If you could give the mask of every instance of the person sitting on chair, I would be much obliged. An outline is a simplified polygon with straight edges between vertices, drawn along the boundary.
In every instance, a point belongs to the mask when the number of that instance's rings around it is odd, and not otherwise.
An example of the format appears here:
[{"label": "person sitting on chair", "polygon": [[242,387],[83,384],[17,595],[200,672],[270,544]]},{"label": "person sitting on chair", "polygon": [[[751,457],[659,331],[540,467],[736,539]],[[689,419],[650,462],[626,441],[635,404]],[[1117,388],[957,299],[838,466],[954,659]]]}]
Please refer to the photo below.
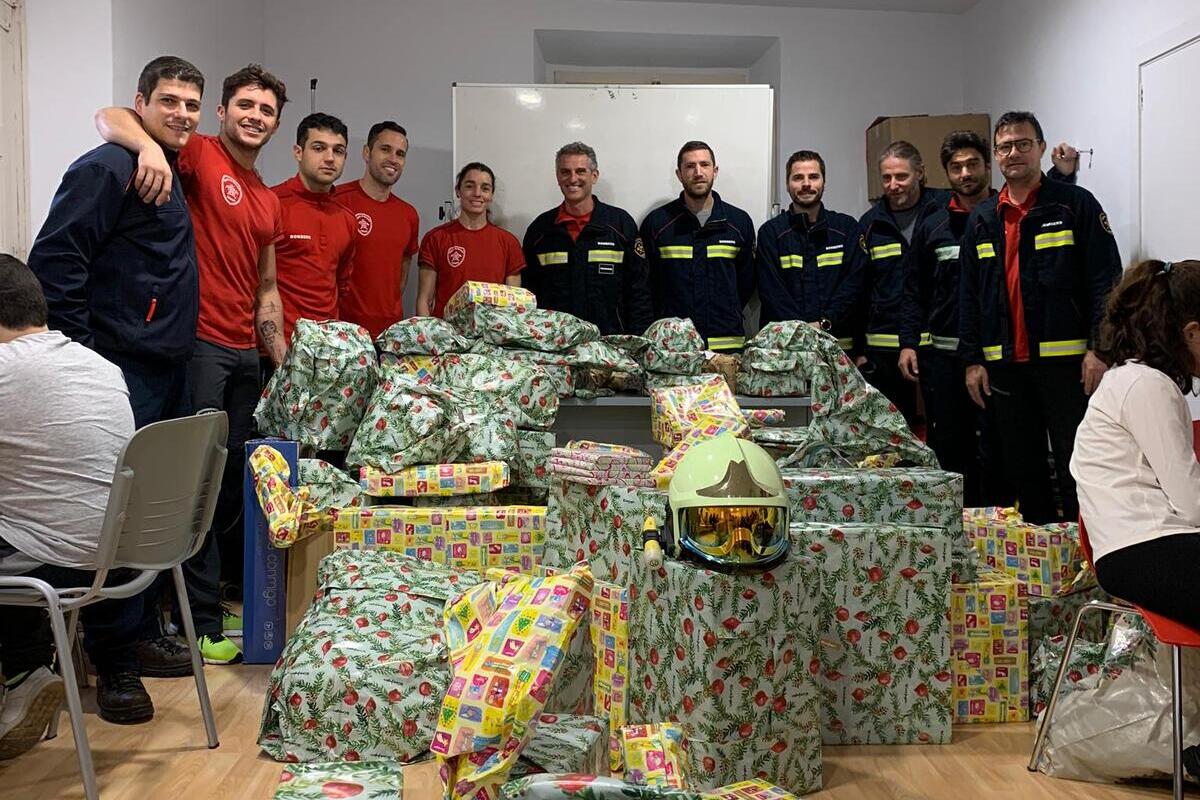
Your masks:
[{"label": "person sitting on chair", "polygon": [[[92,585],[99,541],[115,466],[124,446],[135,430],[128,392],[120,369],[84,346],[47,327],[47,305],[38,280],[25,264],[11,255],[0,255],[0,406],[5,418],[0,430],[0,575],[35,577],[57,587],[86,587]],[[5,678],[3,704],[0,708],[0,759],[15,757],[35,745],[64,700],[63,681],[51,671],[53,648],[48,618],[42,608],[0,605],[0,656]],[[144,722],[154,716],[152,703],[139,677],[135,645],[140,606],[127,600],[107,600],[83,608],[84,645],[98,673],[97,698],[100,718],[123,725]]]},{"label": "person sitting on chair", "polygon": [[1200,468],[1193,450],[1193,426],[1184,394],[1192,391],[1194,378],[1200,375],[1200,261],[1165,262],[1150,260],[1129,269],[1109,297],[1099,334],[1098,353],[1110,367],[1090,401],[1078,431],[1070,469],[1077,482],[1082,521],[1086,524],[1099,583],[1109,594],[1193,628],[1200,629],[1200,591],[1194,579],[1195,564],[1200,563]]}]

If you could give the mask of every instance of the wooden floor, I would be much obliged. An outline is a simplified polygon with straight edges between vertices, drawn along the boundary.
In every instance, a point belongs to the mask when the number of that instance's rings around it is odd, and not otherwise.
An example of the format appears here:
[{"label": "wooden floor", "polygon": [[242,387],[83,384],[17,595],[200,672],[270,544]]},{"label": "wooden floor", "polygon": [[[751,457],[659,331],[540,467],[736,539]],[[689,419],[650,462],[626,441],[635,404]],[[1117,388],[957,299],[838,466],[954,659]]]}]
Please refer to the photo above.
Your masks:
[{"label": "wooden floor", "polygon": [[[212,752],[207,749],[191,679],[145,681],[157,708],[155,720],[145,725],[125,727],[108,725],[95,717],[89,689],[84,700],[89,709],[87,725],[103,800],[222,800],[226,798],[270,800],[282,766],[262,755],[255,743],[270,668],[266,666],[210,667],[206,669],[222,745]],[[1110,800],[1169,796],[1169,788],[1118,787],[1062,781],[1025,771],[1032,735],[1032,724],[956,727],[954,744],[947,746],[825,748],[824,761],[825,790],[810,797],[838,800],[886,798],[893,800],[995,800],[1021,798]],[[83,795],[70,729],[65,718],[58,739],[42,743],[19,759],[0,763],[0,797],[4,800],[82,799]],[[406,769],[405,800],[434,800],[442,794],[430,763]]]}]

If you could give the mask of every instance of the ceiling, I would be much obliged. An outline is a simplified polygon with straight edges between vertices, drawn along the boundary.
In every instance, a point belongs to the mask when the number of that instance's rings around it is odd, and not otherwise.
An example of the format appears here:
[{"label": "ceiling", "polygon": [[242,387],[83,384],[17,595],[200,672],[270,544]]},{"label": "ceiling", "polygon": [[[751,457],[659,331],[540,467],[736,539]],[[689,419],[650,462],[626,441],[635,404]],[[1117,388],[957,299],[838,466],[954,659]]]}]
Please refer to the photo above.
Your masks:
[{"label": "ceiling", "polygon": [[641,1],[721,4],[787,7],[800,8],[827,8],[831,9],[938,13],[961,14],[975,7],[981,0],[636,0]]},{"label": "ceiling", "polygon": [[542,58],[546,63],[590,67],[610,67],[616,65],[646,67],[745,68],[754,64],[778,39],[774,37],[716,35],[625,33],[558,30],[536,30],[535,35]]}]

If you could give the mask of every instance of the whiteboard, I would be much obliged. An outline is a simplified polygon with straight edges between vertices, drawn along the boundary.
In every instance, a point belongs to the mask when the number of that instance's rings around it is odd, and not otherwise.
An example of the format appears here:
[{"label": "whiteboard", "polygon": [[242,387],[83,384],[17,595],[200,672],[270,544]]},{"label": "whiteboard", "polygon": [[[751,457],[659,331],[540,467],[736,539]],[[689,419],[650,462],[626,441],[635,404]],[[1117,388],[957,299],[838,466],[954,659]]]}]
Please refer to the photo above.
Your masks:
[{"label": "whiteboard", "polygon": [[639,225],[649,211],[677,197],[682,189],[674,173],[678,149],[688,140],[703,140],[713,148],[719,170],[714,187],[724,200],[747,211],[756,227],[768,219],[773,201],[774,99],[770,85],[659,85],[613,86],[457,84],[453,87],[453,152],[455,171],[472,160],[485,163],[496,173],[496,192],[491,219],[521,238],[531,220],[563,201],[555,177],[554,153],[567,142],[582,141],[596,150],[600,176],[593,193],[603,202],[626,209]]}]

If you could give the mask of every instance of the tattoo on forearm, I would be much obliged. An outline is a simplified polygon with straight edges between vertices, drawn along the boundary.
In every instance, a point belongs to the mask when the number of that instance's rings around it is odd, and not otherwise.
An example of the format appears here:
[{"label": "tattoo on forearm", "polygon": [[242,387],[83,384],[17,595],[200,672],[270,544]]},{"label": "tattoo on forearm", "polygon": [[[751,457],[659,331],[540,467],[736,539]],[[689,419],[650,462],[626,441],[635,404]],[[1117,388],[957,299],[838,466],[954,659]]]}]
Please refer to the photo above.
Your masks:
[{"label": "tattoo on forearm", "polygon": [[277,326],[274,320],[265,320],[260,323],[259,328],[264,344],[269,345],[273,344],[278,330]]}]

